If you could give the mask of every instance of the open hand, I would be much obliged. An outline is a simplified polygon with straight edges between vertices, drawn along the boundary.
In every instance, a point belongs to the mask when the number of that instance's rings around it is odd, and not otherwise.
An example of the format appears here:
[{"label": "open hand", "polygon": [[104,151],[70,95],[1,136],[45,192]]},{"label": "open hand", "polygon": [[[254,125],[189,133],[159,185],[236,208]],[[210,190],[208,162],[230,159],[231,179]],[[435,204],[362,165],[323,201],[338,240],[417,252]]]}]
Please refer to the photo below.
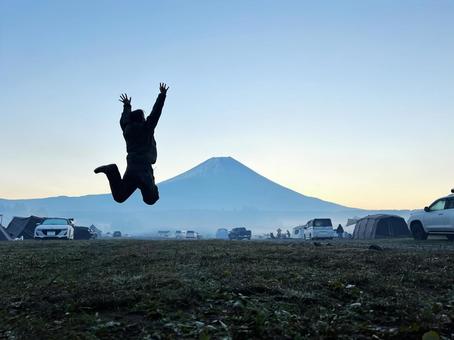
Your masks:
[{"label": "open hand", "polygon": [[162,94],[166,94],[168,89],[170,88],[164,83],[160,83],[160,91]]},{"label": "open hand", "polygon": [[128,105],[131,106],[131,103],[132,97],[130,97],[128,98],[127,94],[121,94],[120,97],[119,101],[121,101],[124,105]]}]

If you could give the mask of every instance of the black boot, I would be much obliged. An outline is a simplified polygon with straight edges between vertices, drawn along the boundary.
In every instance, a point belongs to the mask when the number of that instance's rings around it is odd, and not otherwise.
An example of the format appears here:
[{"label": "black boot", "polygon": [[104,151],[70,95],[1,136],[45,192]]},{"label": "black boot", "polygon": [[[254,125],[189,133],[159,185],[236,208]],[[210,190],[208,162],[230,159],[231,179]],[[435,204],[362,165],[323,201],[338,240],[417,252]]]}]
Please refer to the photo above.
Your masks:
[{"label": "black boot", "polygon": [[118,171],[116,164],[108,164],[110,165],[101,166],[96,168],[94,171],[96,174],[100,173],[104,173],[107,175],[111,174],[113,172]]}]

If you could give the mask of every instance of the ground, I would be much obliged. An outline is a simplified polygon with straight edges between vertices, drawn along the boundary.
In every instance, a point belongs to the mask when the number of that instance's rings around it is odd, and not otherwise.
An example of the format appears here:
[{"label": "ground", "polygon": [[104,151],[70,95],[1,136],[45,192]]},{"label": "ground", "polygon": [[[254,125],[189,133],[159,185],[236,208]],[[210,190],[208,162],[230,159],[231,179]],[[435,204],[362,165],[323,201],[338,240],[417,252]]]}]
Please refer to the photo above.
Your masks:
[{"label": "ground", "polygon": [[[427,339],[454,338],[454,243],[442,240],[417,243],[412,240],[362,242],[350,241],[315,244],[311,242],[231,241],[178,241],[100,240],[96,241],[29,241],[0,243],[0,338],[20,339],[25,338],[85,339],[138,338],[150,339],[183,338],[231,338],[236,339],[269,338],[311,339],[316,338],[366,339],[411,338],[420,339],[425,333]],[[378,244],[383,250],[369,250],[370,243]]]}]

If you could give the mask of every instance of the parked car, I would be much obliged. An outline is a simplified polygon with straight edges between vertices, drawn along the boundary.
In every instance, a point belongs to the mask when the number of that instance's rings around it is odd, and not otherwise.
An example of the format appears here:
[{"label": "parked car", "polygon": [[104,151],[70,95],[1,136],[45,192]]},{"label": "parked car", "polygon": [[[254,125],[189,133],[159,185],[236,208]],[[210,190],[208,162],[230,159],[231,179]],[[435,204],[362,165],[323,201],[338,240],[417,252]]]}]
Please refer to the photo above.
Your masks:
[{"label": "parked car", "polygon": [[170,231],[168,230],[162,230],[158,231],[158,238],[164,239],[168,239],[170,236]]},{"label": "parked car", "polygon": [[75,228],[73,223],[73,219],[59,218],[47,218],[42,222],[37,224],[34,233],[34,238],[43,240],[46,239],[65,239],[70,240],[74,239],[74,232]]},{"label": "parked car", "polygon": [[246,239],[250,240],[251,238],[251,230],[247,230],[246,228],[242,227],[236,227],[238,228],[234,228],[230,231],[228,236],[230,240],[242,240]]},{"label": "parked car", "polygon": [[304,227],[304,231],[303,238],[308,240],[315,239],[332,239],[334,236],[334,232],[332,224],[331,219],[327,218],[317,218],[307,222],[307,223]]},{"label": "parked car", "polygon": [[299,225],[301,226],[297,226],[292,229],[292,238],[304,238],[304,231],[305,225]]},{"label": "parked car", "polygon": [[218,228],[216,234],[216,239],[220,239],[227,240],[229,239],[229,231],[227,229],[223,228]]},{"label": "parked car", "polygon": [[424,208],[424,210],[417,210],[412,213],[407,223],[415,240],[426,240],[431,235],[442,235],[447,237],[449,241],[454,241],[454,189],[452,189],[453,194],[440,198],[435,201],[429,206]]},{"label": "parked car", "polygon": [[198,233],[194,231],[190,230],[186,231],[183,231],[183,238],[186,239],[193,240],[198,239]]},{"label": "parked car", "polygon": [[118,238],[122,237],[122,235],[121,231],[114,231],[112,235],[112,237],[114,237]]}]

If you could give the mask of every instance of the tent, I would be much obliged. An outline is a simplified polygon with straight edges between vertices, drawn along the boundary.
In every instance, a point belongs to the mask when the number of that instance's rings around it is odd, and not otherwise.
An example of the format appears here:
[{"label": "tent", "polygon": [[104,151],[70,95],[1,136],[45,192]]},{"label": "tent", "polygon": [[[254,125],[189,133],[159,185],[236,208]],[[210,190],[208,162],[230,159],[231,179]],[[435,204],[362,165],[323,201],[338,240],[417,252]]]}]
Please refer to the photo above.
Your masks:
[{"label": "tent", "polygon": [[32,239],[34,238],[34,232],[37,223],[40,223],[44,221],[44,218],[33,216],[28,217],[14,217],[9,224],[6,231],[13,239],[17,238]]},{"label": "tent", "polygon": [[11,240],[11,238],[8,234],[5,228],[1,225],[0,226],[0,241],[7,241]]},{"label": "tent", "polygon": [[401,216],[378,214],[380,215],[370,215],[360,219],[357,222],[353,234],[353,239],[366,239],[387,238],[410,237],[411,235],[406,222]]},{"label": "tent", "polygon": [[94,238],[94,234],[91,232],[90,228],[81,226],[75,226],[74,229],[74,239],[79,240],[88,240]]},{"label": "tent", "polygon": [[94,225],[93,224],[89,227],[90,229],[90,231],[94,234],[94,238],[98,238],[102,237],[102,231]]}]

